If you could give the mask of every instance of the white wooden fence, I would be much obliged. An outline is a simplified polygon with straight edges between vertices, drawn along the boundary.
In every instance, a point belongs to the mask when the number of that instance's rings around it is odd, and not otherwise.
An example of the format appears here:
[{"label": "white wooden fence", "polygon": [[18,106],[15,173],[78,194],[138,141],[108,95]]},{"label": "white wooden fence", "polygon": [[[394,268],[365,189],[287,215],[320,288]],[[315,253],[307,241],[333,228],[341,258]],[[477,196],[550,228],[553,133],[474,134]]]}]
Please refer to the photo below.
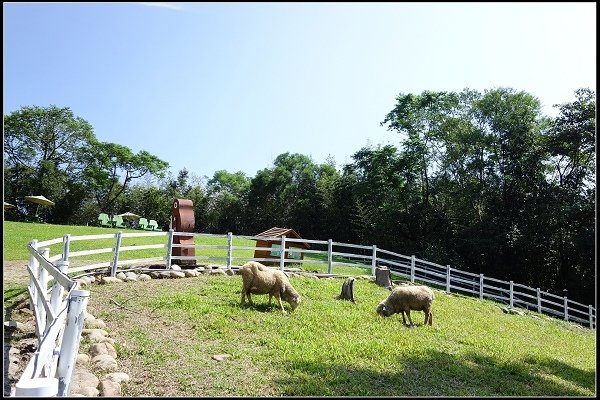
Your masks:
[{"label": "white wooden fence", "polygon": [[[366,269],[374,277],[377,266],[387,266],[394,275],[403,277],[412,282],[420,282],[445,288],[447,293],[460,292],[535,311],[596,328],[596,309],[591,305],[586,305],[511,281],[507,282],[445,266],[371,246],[328,241],[277,237],[222,235],[171,231],[167,232],[140,232],[77,236],[66,235],[62,238],[39,242],[33,240],[28,247],[31,255],[28,268],[30,275],[29,291],[33,310],[36,317],[36,333],[39,339],[38,348],[16,386],[16,396],[68,396],[71,376],[77,354],[89,292],[77,289],[76,282],[66,275],[81,272],[86,275],[100,269],[108,269],[111,276],[115,276],[119,267],[155,261],[164,264],[167,270],[178,260],[210,261],[226,265],[228,269],[248,261],[273,262],[273,258],[257,258],[239,255],[240,251],[269,250],[279,255],[279,266],[282,271],[287,264],[299,264],[306,263],[327,265],[327,275],[334,275],[334,266],[348,266]],[[74,241],[106,239],[115,238],[115,247],[70,252],[70,243]],[[165,256],[120,261],[120,254],[127,251],[165,248]],[[103,253],[110,253],[110,261],[69,268],[70,258]],[[174,244],[174,237],[178,235],[197,238],[208,237],[226,238],[226,244],[220,245],[208,244]],[[126,237],[143,237],[148,236],[166,236],[166,244],[121,246],[122,239]],[[172,256],[172,249],[177,247],[200,249],[219,249],[223,251],[223,256],[196,255],[192,256]],[[248,246],[235,246],[233,241],[241,239],[278,242],[279,248]],[[63,242],[63,253],[50,257],[49,246]],[[311,245],[312,249],[295,248],[285,249],[286,243],[305,243]],[[305,259],[298,259],[297,254],[310,254],[318,256]],[[49,293],[45,289],[50,279],[56,280]]]},{"label": "white wooden fence", "polygon": [[[67,396],[78,351],[88,298],[89,291],[79,290],[77,284],[65,274],[70,262],[62,254],[53,258],[49,257],[49,245],[60,243],[64,239],[54,239],[43,242],[31,241],[28,246],[30,257],[27,269],[30,276],[30,283],[28,287],[31,308],[35,317],[36,333],[38,340],[37,349],[31,358],[15,387],[14,395],[32,397]],[[54,282],[48,290],[49,284]],[[56,260],[56,265],[51,262]]]}]

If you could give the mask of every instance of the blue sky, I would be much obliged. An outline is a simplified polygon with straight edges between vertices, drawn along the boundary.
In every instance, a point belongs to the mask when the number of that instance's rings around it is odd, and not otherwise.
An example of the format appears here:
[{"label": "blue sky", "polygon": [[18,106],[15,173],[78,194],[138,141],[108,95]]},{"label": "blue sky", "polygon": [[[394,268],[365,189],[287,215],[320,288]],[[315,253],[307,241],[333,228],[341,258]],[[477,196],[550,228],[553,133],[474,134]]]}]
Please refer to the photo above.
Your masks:
[{"label": "blue sky", "polygon": [[400,137],[379,124],[394,106],[397,94],[437,91],[485,90],[503,86],[523,90],[539,98],[547,115],[555,115],[553,104],[574,101],[573,91],[584,86],[596,90],[596,2],[580,3],[3,3],[4,115],[30,105],[67,107],[91,124],[98,140],[125,145],[135,152],[145,150],[169,163],[173,175],[184,167],[197,176],[212,177],[216,170],[241,171],[252,178],[258,170],[271,167],[276,156],[285,152],[306,154],[316,163],[323,163],[331,156],[340,168],[355,152],[368,145],[399,144]]}]

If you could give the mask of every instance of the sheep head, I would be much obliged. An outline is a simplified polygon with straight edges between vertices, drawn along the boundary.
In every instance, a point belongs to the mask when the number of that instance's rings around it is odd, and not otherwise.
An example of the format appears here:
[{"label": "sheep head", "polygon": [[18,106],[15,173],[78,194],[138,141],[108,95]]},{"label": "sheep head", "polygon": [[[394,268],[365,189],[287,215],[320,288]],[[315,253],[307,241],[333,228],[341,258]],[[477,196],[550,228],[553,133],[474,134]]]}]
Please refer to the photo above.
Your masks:
[{"label": "sheep head", "polygon": [[292,309],[293,310],[294,310],[300,305],[301,301],[301,299],[299,295],[296,295],[289,299],[289,304],[291,305]]},{"label": "sheep head", "polygon": [[285,286],[281,288],[280,294],[281,298],[282,298],[289,303],[292,309],[292,311],[296,309],[299,305],[301,302],[301,298],[299,294],[290,286],[285,285]]},{"label": "sheep head", "polygon": [[385,302],[383,302],[379,304],[376,309],[377,314],[378,314],[383,317],[388,317],[393,314],[391,310],[387,305]]}]

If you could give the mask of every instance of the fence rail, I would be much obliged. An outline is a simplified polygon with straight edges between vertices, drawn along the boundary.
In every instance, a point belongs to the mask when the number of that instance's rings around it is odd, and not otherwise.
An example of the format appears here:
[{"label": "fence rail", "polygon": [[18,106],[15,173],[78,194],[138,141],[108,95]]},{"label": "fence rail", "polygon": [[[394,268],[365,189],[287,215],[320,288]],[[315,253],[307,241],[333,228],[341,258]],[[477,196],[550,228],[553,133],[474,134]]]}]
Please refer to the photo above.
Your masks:
[{"label": "fence rail", "polygon": [[[14,395],[30,397],[67,396],[79,346],[89,291],[79,290],[76,282],[67,276],[69,261],[64,256],[65,252],[59,257],[49,257],[49,246],[62,242],[68,242],[68,235],[63,239],[55,239],[43,242],[31,241],[28,246],[30,258],[27,268],[30,278],[28,289],[30,304],[35,319],[36,333],[38,340],[37,348],[15,386]],[[49,259],[59,260],[58,265],[54,265]],[[48,288],[51,281],[55,283]]]},{"label": "fence rail", "polygon": [[[368,270],[373,277],[377,267],[385,266],[394,274],[410,281],[426,283],[444,288],[447,293],[458,292],[489,299],[515,307],[520,307],[596,328],[596,308],[591,305],[586,305],[531,287],[461,270],[379,248],[375,245],[369,246],[338,242],[280,237],[267,237],[223,235],[170,231],[168,232],[144,232],[75,236],[66,235],[60,238],[39,242],[32,240],[28,246],[30,257],[28,268],[30,279],[28,289],[35,318],[38,341],[37,350],[17,383],[14,394],[18,396],[68,396],[71,377],[77,355],[89,292],[78,289],[77,283],[67,275],[81,272],[85,275],[100,269],[108,269],[111,276],[115,276],[120,266],[153,262],[164,263],[166,269],[170,269],[176,260],[204,260],[219,261],[230,270],[235,260],[240,264],[247,261],[274,262],[273,258],[259,258],[238,254],[243,251],[254,250],[276,250],[272,247],[233,246],[233,240],[258,240],[278,243],[279,267],[283,271],[286,264],[299,264],[306,263],[327,265],[327,274],[334,274],[334,266],[351,266]],[[76,241],[89,241],[115,238],[115,247],[110,247],[70,252],[70,243]],[[70,268],[70,258],[104,253],[111,255],[111,260]],[[156,249],[165,249],[165,256],[123,260],[119,259],[122,252]],[[191,256],[173,255],[173,248],[214,249],[223,249],[224,256],[195,255]],[[175,244],[175,236],[226,239],[227,245],[203,244]],[[121,246],[122,238],[164,236],[166,244],[136,245]],[[311,244],[322,249],[286,248],[286,243],[300,243]],[[62,253],[50,256],[50,246],[63,243]],[[290,257],[291,253],[305,255],[324,256],[307,260]],[[50,289],[45,289],[54,281]]]}]

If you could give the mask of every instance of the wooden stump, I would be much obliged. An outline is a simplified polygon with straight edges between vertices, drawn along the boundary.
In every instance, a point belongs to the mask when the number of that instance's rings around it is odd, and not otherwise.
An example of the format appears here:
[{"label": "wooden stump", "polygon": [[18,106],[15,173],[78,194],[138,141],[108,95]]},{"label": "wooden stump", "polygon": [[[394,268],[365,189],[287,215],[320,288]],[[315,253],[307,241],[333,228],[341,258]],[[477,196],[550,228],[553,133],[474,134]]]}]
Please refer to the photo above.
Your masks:
[{"label": "wooden stump", "polygon": [[383,266],[384,267],[377,267],[375,270],[375,280],[378,285],[389,289],[392,288],[392,283],[390,277],[390,271],[387,267]]},{"label": "wooden stump", "polygon": [[341,294],[336,298],[344,300],[349,300],[353,303],[355,303],[354,295],[353,292],[353,288],[355,279],[356,278],[353,277],[346,279],[342,286]]}]

